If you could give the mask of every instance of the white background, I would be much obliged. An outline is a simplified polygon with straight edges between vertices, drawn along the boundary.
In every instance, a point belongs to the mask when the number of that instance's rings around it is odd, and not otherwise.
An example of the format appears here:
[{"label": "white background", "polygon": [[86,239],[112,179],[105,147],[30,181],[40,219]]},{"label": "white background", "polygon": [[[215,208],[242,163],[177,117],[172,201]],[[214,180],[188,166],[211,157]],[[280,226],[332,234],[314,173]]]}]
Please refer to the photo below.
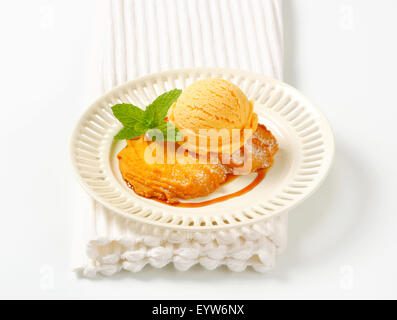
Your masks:
[{"label": "white background", "polygon": [[286,42],[285,81],[296,87],[317,103],[329,119],[335,132],[337,150],[335,165],[323,186],[311,199],[290,214],[289,247],[279,259],[276,269],[269,274],[263,275],[250,271],[238,274],[221,269],[213,272],[205,271],[198,267],[186,273],[177,272],[171,267],[161,271],[148,268],[138,274],[123,273],[110,279],[89,280],[76,278],[70,268],[73,214],[88,209],[81,206],[86,196],[75,180],[68,162],[68,140],[73,126],[88,103],[85,78],[90,60],[89,46],[93,34],[92,25],[94,0],[44,1],[21,0],[17,1],[2,1],[0,5],[0,59],[1,119],[0,132],[2,151],[0,161],[1,214],[0,231],[0,298],[32,298],[235,299],[318,298],[397,298],[397,213],[395,180],[397,176],[396,109],[396,58],[397,2],[392,0],[365,1],[361,0],[284,0],[285,38]]}]

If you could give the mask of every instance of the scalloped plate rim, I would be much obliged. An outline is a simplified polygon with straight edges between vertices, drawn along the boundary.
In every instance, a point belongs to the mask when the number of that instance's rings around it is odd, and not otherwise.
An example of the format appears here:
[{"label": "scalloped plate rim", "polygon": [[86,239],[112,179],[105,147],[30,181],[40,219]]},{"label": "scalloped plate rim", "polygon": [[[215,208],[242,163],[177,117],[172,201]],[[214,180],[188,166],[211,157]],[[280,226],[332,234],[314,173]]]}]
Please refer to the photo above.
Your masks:
[{"label": "scalloped plate rim", "polygon": [[[317,191],[321,186],[327,177],[334,162],[335,147],[334,138],[331,126],[327,118],[316,106],[312,101],[295,88],[281,81],[268,76],[253,72],[229,68],[188,68],[169,70],[146,75],[136,79],[129,81],[110,90],[94,101],[82,114],[74,127],[69,143],[69,155],[74,173],[83,189],[94,199],[112,211],[130,220],[141,223],[163,228],[176,230],[196,232],[211,231],[219,231],[227,229],[238,228],[243,227],[267,220],[281,214],[289,211],[301,204]],[[296,200],[292,203],[277,211],[254,219],[233,224],[200,226],[175,225],[162,223],[150,220],[125,212],[121,209],[113,206],[108,203],[98,194],[89,187],[78,172],[76,159],[73,154],[74,150],[74,143],[79,133],[79,129],[87,117],[95,110],[96,106],[108,97],[113,96],[121,90],[132,86],[138,83],[146,82],[153,78],[162,78],[181,73],[195,74],[196,73],[208,73],[209,76],[221,76],[225,73],[233,74],[238,77],[247,76],[259,77],[273,83],[290,90],[310,103],[322,120],[324,127],[328,132],[328,165],[321,177],[311,189],[300,198]]]}]

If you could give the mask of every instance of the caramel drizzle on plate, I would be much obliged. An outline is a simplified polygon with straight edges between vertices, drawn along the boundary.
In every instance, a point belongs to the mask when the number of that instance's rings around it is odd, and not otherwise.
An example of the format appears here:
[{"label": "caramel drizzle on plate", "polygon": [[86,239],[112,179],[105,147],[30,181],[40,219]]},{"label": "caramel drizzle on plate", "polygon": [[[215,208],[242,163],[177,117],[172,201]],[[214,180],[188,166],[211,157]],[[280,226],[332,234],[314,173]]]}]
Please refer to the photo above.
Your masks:
[{"label": "caramel drizzle on plate", "polygon": [[[233,198],[242,196],[255,188],[265,177],[267,172],[266,168],[257,171],[257,177],[248,185],[242,189],[236,192],[209,200],[201,202],[187,202],[169,203],[169,202],[153,198],[152,200],[171,206],[175,207],[188,208],[196,208],[208,206],[217,203],[225,201]],[[233,175],[229,175],[223,185],[229,183],[239,176]],[[127,182],[127,185],[132,189],[133,189],[132,185]]]}]

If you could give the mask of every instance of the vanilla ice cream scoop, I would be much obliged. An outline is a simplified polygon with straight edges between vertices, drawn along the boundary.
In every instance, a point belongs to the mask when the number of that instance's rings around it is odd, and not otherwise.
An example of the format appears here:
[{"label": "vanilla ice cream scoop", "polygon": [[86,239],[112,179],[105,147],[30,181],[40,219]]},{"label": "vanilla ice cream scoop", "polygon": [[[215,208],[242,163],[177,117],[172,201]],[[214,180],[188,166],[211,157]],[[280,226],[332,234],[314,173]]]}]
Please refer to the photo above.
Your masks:
[{"label": "vanilla ice cream scoop", "polygon": [[215,129],[221,140],[227,135],[231,138],[222,141],[229,141],[221,146],[212,146],[208,143],[197,148],[197,142],[192,142],[192,140],[185,145],[189,150],[194,147],[196,152],[200,153],[211,152],[218,152],[230,153],[239,149],[252,134],[256,131],[258,123],[257,115],[253,111],[254,105],[238,87],[229,81],[211,78],[198,81],[189,86],[181,95],[168,112],[168,120],[181,130],[187,130],[191,131],[191,136],[194,135],[204,141],[206,135],[205,131],[211,129]]}]

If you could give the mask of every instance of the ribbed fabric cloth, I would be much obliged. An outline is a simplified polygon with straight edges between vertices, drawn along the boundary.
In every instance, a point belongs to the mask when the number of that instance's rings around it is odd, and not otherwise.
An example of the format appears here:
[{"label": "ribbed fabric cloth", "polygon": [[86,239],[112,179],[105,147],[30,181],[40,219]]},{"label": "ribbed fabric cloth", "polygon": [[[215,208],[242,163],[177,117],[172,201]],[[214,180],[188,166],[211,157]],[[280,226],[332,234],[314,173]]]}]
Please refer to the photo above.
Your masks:
[{"label": "ribbed fabric cloth", "polygon": [[[226,67],[256,72],[282,79],[283,35],[281,0],[110,0],[102,2],[105,7],[99,8],[97,37],[102,38],[96,45],[92,55],[91,98],[96,97],[125,82],[147,74],[173,69],[189,67]],[[186,259],[179,252],[186,245],[179,240],[161,252],[168,259],[154,259],[163,239],[149,236],[144,230],[131,228],[124,221],[93,200],[92,211],[77,220],[83,233],[76,237],[74,250],[83,252],[86,247],[86,254],[78,254],[74,265],[88,277],[100,272],[109,276],[122,269],[138,272],[148,263],[155,267],[161,267],[172,261],[179,270],[185,270],[195,263],[199,263],[209,269],[225,264],[233,271],[243,271],[247,265],[254,266],[257,271],[265,271],[273,267],[276,253],[282,251],[286,243],[287,215],[269,220],[265,226],[261,226],[261,236],[251,238],[253,242],[237,248],[233,245],[227,248],[221,247],[222,254],[218,260],[209,258],[206,250],[214,249],[209,242],[200,242],[197,255]],[[220,241],[216,237],[210,241]],[[96,72],[101,65],[100,74]]]},{"label": "ribbed fabric cloth", "polygon": [[283,35],[281,5],[281,0],[116,0],[109,0],[107,37],[105,45],[104,86],[105,91],[127,81],[149,73],[188,67],[226,67],[251,71],[282,79]]}]

